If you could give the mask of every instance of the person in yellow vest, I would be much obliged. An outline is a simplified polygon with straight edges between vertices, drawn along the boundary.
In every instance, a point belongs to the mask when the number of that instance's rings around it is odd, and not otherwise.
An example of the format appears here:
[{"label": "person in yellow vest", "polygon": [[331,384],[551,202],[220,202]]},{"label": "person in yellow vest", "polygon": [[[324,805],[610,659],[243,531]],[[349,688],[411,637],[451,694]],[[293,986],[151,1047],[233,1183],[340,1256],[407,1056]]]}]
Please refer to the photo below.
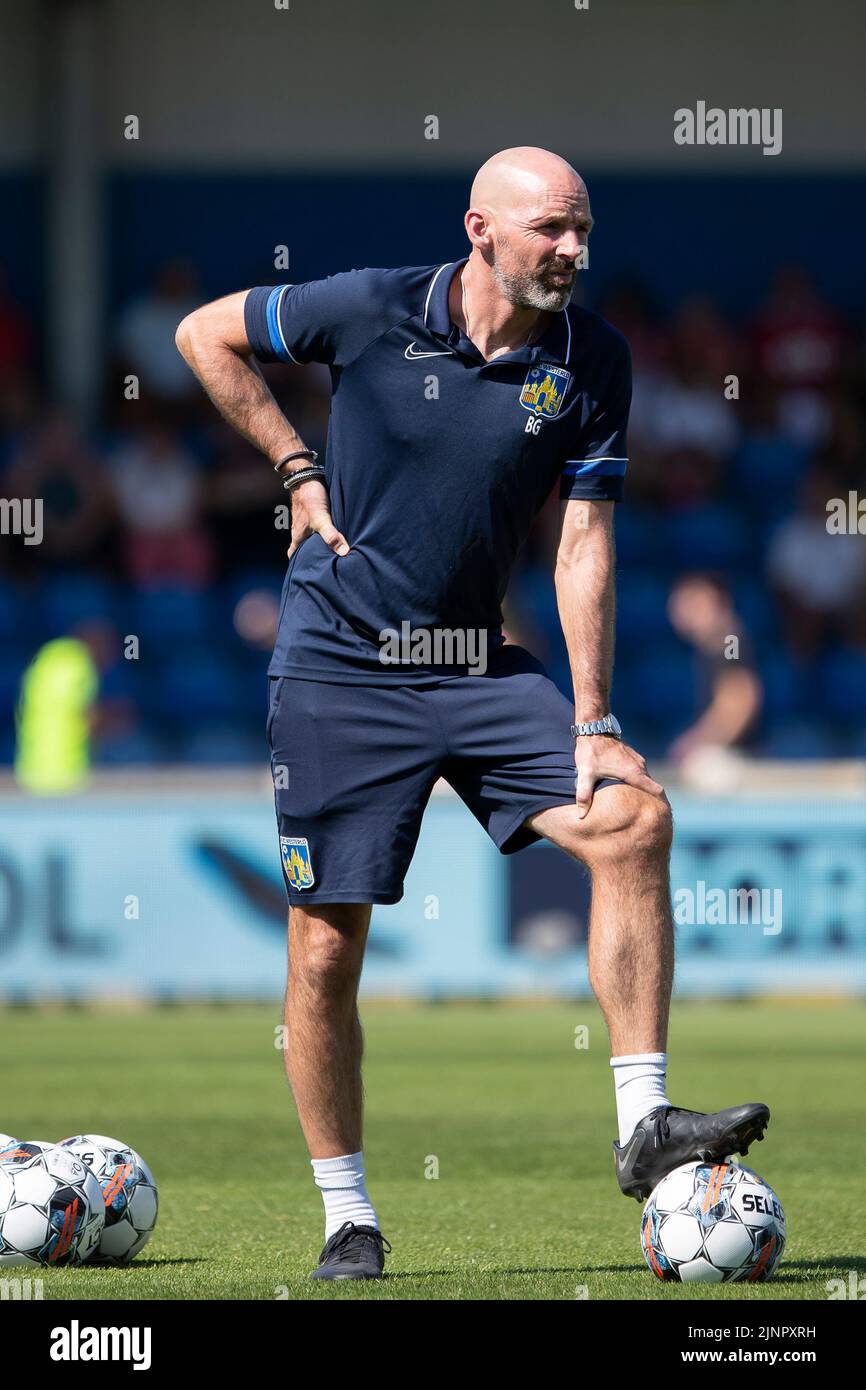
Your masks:
[{"label": "person in yellow vest", "polygon": [[99,690],[101,658],[105,653],[105,634],[100,623],[82,625],[78,633],[48,641],[40,649],[23,675],[17,715],[16,778],[21,787],[34,794],[53,795],[75,792],[87,782],[91,759],[91,737]]}]

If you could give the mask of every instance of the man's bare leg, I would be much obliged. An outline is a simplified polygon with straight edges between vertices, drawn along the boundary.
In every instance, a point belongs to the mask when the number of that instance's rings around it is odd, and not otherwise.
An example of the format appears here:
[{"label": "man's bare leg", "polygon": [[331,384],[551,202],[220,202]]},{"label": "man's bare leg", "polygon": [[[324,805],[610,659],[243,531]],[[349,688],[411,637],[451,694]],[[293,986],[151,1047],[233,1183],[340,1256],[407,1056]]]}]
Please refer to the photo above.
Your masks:
[{"label": "man's bare leg", "polygon": [[360,1152],[362,1145],[362,1094],[361,1065],[363,1042],[357,1007],[357,995],[372,907],[361,904],[314,905],[306,909],[294,906],[289,913],[289,965],[284,1017],[286,1032],[285,1066],[311,1159],[323,1159]]},{"label": "man's bare leg", "polygon": [[597,790],[588,813],[581,821],[575,806],[566,805],[541,812],[527,820],[531,828],[589,866],[594,886],[589,936],[589,978],[609,1028],[621,1140],[614,1148],[617,1177],[622,1192],[644,1201],[661,1177],[681,1164],[698,1158],[721,1159],[732,1153],[746,1154],[752,1141],[761,1139],[770,1115],[767,1106],[757,1102],[707,1114],[672,1107],[666,1096],[666,1042],[673,973],[673,931],[669,892],[668,860],[673,827],[667,800],[620,783]]},{"label": "man's bare leg", "polygon": [[673,831],[669,802],[623,784],[599,789],[587,816],[581,821],[574,806],[561,806],[542,811],[528,821],[532,829],[589,866],[593,885],[589,943],[589,973],[591,985],[607,1022],[613,1056],[665,1052],[674,962],[673,929],[669,885],[669,853]]},{"label": "man's bare leg", "polygon": [[357,995],[371,913],[369,904],[341,904],[291,908],[289,919],[289,965],[285,1009],[286,1043],[285,1066],[310,1154],[315,1181],[323,1197],[325,1212],[325,1245],[313,1279],[362,1279],[382,1277],[385,1252],[391,1248],[379,1232],[377,1217],[367,1192],[362,1147],[362,1033],[357,1007]]}]

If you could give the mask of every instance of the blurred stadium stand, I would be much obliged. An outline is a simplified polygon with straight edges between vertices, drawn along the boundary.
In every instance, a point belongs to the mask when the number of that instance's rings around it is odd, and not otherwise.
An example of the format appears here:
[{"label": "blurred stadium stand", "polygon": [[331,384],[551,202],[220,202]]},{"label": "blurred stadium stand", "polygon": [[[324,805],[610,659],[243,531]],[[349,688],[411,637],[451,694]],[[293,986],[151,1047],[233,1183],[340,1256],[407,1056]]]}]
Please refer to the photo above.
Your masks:
[{"label": "blurred stadium stand", "polygon": [[[221,424],[175,353],[172,328],[192,304],[247,284],[312,278],[353,265],[435,262],[463,254],[461,219],[472,169],[493,147],[522,139],[551,144],[586,170],[597,223],[584,299],[624,331],[632,347],[636,379],[626,503],[618,510],[619,621],[614,703],[633,742],[650,756],[662,756],[702,707],[701,665],[666,616],[671,585],[684,572],[709,569],[726,581],[763,685],[764,703],[748,752],[786,759],[866,755],[866,536],[826,539],[823,504],[866,481],[866,301],[859,236],[865,189],[863,135],[843,134],[854,97],[840,74],[839,109],[811,127],[800,103],[800,143],[786,161],[754,158],[746,175],[728,150],[716,169],[675,157],[669,129],[676,100],[648,95],[647,120],[659,110],[655,148],[610,133],[598,72],[580,97],[534,78],[505,121],[477,122],[470,139],[454,140],[469,118],[464,97],[402,94],[402,109],[442,110],[444,137],[434,150],[396,130],[389,151],[369,156],[385,114],[357,75],[346,73],[346,109],[324,112],[307,71],[282,111],[261,15],[244,26],[226,3],[208,7],[205,34],[162,2],[150,8],[145,49],[137,47],[134,4],[80,5],[76,21],[53,20],[61,56],[89,37],[115,36],[125,69],[109,75],[99,112],[113,123],[110,139],[78,165],[77,205],[69,206],[70,268],[97,265],[98,353],[86,342],[87,306],[56,303],[62,267],[46,271],[46,249],[62,247],[64,231],[49,214],[59,191],[55,164],[39,154],[37,114],[46,102],[29,63],[16,75],[25,135],[0,147],[0,193],[17,214],[0,226],[0,495],[45,498],[46,541],[32,548],[4,536],[0,557],[0,761],[13,759],[12,714],[23,669],[42,642],[98,618],[118,639],[102,676],[102,700],[109,710],[94,751],[104,765],[261,761],[268,619],[244,620],[244,595],[279,596],[287,536],[272,525],[280,497],[266,464]],[[508,598],[508,630],[539,654],[565,690],[569,676],[550,583],[557,511],[553,499],[535,530]],[[257,112],[248,86],[236,130],[212,125],[214,93],[192,114],[181,95],[192,51],[199,71],[236,48],[261,54],[269,75]],[[282,404],[313,448],[326,442],[328,374],[286,368],[267,373]],[[26,6],[15,5],[12,27],[26,57],[36,43]],[[96,186],[102,231],[83,251],[78,241]],[[584,102],[580,140],[558,137],[559,117]],[[142,142],[123,143],[121,112],[141,114]],[[814,35],[791,26],[800,67],[813,57]],[[327,42],[325,19],[296,18],[309,42]],[[291,273],[274,274],[273,247],[290,242]],[[160,23],[172,24],[173,53],[157,60]],[[130,371],[141,377],[141,399],[125,400],[122,381]],[[724,50],[709,59],[699,96],[725,64]],[[63,322],[82,325],[82,340],[57,346]],[[315,125],[290,126],[307,99],[314,100]],[[655,164],[655,174],[623,166],[628,151]],[[121,642],[131,633],[140,639],[139,659],[126,660]],[[724,399],[723,380],[738,376],[739,399]],[[354,6],[324,6],[352,25]],[[505,26],[518,23],[525,7],[506,6]],[[840,156],[828,171],[821,138]],[[65,382],[64,351],[77,386]],[[368,168],[357,166],[364,137]],[[626,6],[639,26],[641,6]]]}]

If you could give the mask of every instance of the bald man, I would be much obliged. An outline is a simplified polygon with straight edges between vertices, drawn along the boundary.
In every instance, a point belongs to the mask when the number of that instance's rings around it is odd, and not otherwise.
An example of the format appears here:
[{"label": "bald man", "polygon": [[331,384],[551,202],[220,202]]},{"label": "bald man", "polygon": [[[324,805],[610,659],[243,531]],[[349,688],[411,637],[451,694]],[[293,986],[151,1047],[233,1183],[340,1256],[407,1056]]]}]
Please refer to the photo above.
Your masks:
[{"label": "bald man", "polygon": [[[668,878],[671,814],[663,789],[623,737],[609,702],[614,626],[613,511],[623,489],[631,373],[627,344],[602,318],[570,304],[592,225],[588,189],[568,163],[545,150],[519,147],[496,154],[477,173],[465,219],[470,255],[442,265],[337,274],[323,281],[252,289],[203,307],[180,323],[177,345],[223,416],[272,462],[291,498],[291,546],[270,680],[268,724],[281,857],[289,903],[289,969],[285,1016],[287,1072],[325,1209],[325,1244],[314,1279],[380,1278],[387,1248],[366,1185],[362,1148],[361,1032],[356,998],[372,905],[399,902],[430,791],[440,776],[448,781],[505,855],[544,837],[589,867],[593,882],[588,974],[609,1029],[619,1130],[614,1161],[621,1191],[642,1200],[664,1174],[685,1161],[742,1153],[762,1134],[770,1112],[757,1103],[709,1114],[673,1108],[666,1095],[666,1040],[673,957]],[[573,707],[529,653],[503,641],[501,603],[514,562],[539,511],[555,486],[563,502],[554,585],[573,678]],[[333,389],[327,460],[324,466],[285,417],[262,379],[255,361],[327,364]]]}]

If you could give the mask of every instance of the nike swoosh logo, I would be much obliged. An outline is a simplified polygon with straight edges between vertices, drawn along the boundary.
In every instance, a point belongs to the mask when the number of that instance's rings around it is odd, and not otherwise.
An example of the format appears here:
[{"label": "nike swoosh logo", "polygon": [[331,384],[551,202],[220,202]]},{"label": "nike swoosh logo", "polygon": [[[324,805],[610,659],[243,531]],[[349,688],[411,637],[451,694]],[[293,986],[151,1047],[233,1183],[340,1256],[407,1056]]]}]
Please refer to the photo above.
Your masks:
[{"label": "nike swoosh logo", "polygon": [[630,1163],[631,1163],[636,1152],[643,1143],[645,1136],[644,1132],[636,1130],[628,1144],[624,1152],[620,1151],[615,1151],[616,1165],[618,1171],[622,1170]]},{"label": "nike swoosh logo", "polygon": [[405,349],[404,357],[409,360],[413,360],[432,357],[442,355],[454,355],[452,350],[428,352],[430,351],[413,351],[416,345],[414,341]]}]

